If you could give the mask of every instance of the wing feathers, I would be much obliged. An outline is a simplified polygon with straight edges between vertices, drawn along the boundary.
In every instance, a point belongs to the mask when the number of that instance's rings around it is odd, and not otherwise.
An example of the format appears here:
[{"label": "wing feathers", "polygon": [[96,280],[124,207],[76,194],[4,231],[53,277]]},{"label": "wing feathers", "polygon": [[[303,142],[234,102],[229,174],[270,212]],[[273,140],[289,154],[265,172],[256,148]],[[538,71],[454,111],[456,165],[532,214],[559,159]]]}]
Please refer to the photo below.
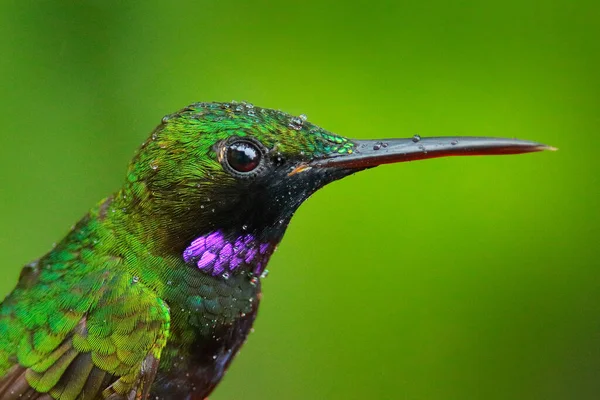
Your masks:
[{"label": "wing feathers", "polygon": [[106,303],[103,298],[82,317],[80,321],[60,343],[41,330],[28,330],[19,341],[18,350],[14,362],[20,362],[0,378],[0,400],[19,400],[23,399],[86,400],[111,399],[116,400],[137,400],[146,398],[157,372],[161,352],[169,336],[170,314],[167,305],[147,288],[140,284],[132,284],[130,278],[120,277],[106,294]]},{"label": "wing feathers", "polygon": [[27,372],[26,376],[29,383],[35,389],[40,392],[46,393],[55,386],[64,374],[71,363],[79,354],[75,349],[71,348],[66,352],[53,364],[43,373],[36,372],[31,369]]},{"label": "wing feathers", "polygon": [[77,397],[82,390],[90,376],[91,373],[94,368],[90,354],[88,353],[78,355],[65,372],[63,376],[58,383],[49,392],[53,398],[62,399],[72,399]]},{"label": "wing feathers", "polygon": [[29,384],[26,379],[26,375],[27,369],[18,365],[11,369],[7,375],[2,379],[7,380],[0,383],[1,388],[0,391],[0,398],[4,400],[35,399],[40,399],[41,394],[35,391]]}]

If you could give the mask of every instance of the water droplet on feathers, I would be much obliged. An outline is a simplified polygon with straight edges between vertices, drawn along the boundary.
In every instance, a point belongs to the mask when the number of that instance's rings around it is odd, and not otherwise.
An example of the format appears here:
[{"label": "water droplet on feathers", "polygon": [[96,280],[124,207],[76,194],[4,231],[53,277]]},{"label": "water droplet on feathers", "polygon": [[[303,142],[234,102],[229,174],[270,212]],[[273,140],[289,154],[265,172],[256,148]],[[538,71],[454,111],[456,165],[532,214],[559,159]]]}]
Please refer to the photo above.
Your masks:
[{"label": "water droplet on feathers", "polygon": [[289,127],[295,130],[301,130],[303,126],[304,121],[302,118],[298,117],[293,117],[291,119],[290,118]]},{"label": "water droplet on feathers", "polygon": [[413,134],[412,141],[416,143],[420,141],[421,140],[421,136],[417,134],[415,134],[414,136]]}]

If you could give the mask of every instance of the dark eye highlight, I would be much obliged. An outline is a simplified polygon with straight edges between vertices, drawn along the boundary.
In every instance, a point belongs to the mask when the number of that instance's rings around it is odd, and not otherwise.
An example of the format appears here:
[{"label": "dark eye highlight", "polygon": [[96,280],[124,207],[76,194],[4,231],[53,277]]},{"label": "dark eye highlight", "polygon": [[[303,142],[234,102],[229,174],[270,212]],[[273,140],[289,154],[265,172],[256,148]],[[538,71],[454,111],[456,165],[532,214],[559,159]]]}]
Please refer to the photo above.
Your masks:
[{"label": "dark eye highlight", "polygon": [[234,170],[241,173],[248,173],[253,171],[260,165],[262,154],[255,144],[247,141],[239,141],[230,144],[226,151],[226,160],[230,167]]}]

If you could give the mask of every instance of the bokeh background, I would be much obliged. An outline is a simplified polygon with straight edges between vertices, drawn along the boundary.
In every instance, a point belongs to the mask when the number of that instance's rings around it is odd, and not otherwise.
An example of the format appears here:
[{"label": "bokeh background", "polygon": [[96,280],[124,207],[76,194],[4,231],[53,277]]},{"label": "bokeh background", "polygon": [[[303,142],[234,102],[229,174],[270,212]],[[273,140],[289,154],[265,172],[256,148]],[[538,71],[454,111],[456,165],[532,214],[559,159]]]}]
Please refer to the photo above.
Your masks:
[{"label": "bokeh background", "polygon": [[309,120],[335,132],[357,138],[462,135],[506,136],[536,140],[559,147],[560,152],[489,158],[449,158],[381,167],[327,186],[301,207],[272,262],[256,329],[212,399],[597,399],[600,395],[600,167],[600,4],[595,1],[552,0],[458,1],[218,1],[174,2],[148,1],[26,2],[5,0],[0,3],[0,98],[1,128],[0,251],[2,255],[0,297],[12,289],[22,265],[46,252],[88,208],[120,186],[129,157],[164,115],[195,101],[246,100],[260,106],[309,115]]}]

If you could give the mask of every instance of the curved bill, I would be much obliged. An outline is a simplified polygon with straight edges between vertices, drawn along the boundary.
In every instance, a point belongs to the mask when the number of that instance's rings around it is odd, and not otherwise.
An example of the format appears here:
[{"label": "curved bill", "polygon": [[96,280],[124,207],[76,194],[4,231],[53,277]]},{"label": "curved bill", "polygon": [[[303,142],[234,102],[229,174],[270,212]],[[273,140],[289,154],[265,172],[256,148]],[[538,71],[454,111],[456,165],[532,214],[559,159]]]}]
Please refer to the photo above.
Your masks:
[{"label": "curved bill", "polygon": [[555,151],[556,148],[535,142],[515,139],[476,137],[435,137],[421,138],[417,136],[407,139],[355,140],[354,152],[350,154],[341,154],[314,161],[311,166],[316,167],[363,168],[372,167],[383,164],[418,160],[441,157],[456,156],[494,155],[516,154],[548,150]]}]

